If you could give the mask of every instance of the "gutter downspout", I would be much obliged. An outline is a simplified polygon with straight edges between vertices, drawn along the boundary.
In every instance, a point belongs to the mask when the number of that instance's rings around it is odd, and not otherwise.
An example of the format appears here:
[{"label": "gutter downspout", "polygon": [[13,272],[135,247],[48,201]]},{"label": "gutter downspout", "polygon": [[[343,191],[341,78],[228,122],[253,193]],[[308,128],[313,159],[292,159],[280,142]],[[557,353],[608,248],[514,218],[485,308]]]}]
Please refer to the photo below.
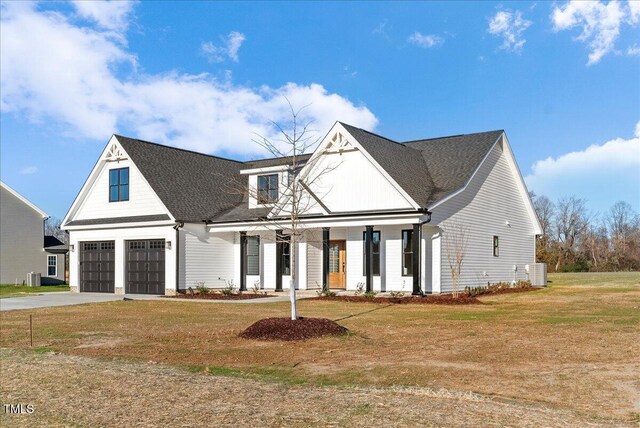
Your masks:
[{"label": "gutter downspout", "polygon": [[[419,249],[422,250],[422,227],[423,225],[431,222],[432,213],[428,210],[426,211],[427,219],[416,224],[418,231],[417,244]],[[417,272],[418,280],[418,290],[414,290],[413,295],[417,295],[424,296],[425,294],[422,288],[421,278],[422,270],[422,252],[420,250],[418,267]]]},{"label": "gutter downspout", "polygon": [[179,230],[180,228],[184,227],[184,222],[176,221],[174,228],[176,232],[175,247],[175,253],[176,257],[175,262],[175,288],[176,294],[179,293],[179,283],[180,275],[179,277],[180,260],[179,247],[180,249]]}]

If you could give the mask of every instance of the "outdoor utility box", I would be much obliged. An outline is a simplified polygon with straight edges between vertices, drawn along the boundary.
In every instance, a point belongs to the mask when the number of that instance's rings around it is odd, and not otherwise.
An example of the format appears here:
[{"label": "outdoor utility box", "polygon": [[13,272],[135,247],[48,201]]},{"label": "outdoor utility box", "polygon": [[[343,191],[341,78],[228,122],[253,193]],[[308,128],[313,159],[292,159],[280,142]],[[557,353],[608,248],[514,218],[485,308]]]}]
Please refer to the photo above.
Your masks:
[{"label": "outdoor utility box", "polygon": [[525,266],[528,278],[533,286],[543,287],[547,285],[547,263],[533,263]]},{"label": "outdoor utility box", "polygon": [[37,286],[41,286],[41,273],[37,273],[31,272],[27,274],[27,285],[33,287]]}]

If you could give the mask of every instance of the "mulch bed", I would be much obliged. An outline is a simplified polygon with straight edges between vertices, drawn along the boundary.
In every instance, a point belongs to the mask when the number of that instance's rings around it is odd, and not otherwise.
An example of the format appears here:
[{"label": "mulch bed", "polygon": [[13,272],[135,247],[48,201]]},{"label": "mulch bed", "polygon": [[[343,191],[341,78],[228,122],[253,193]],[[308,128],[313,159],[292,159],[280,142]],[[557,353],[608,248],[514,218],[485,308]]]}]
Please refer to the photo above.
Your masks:
[{"label": "mulch bed", "polygon": [[487,295],[494,295],[514,293],[534,291],[544,289],[544,287],[536,287],[530,286],[532,287],[517,287],[511,288],[491,289],[487,289],[487,291],[482,294],[482,296]]},{"label": "mulch bed", "polygon": [[248,339],[253,339],[271,341],[281,340],[286,341],[294,341],[303,340],[331,335],[342,335],[346,334],[350,331],[331,320],[324,318],[307,318],[300,317],[295,321],[288,318],[269,318],[260,320],[253,324],[241,333],[240,337]]},{"label": "mulch bed", "polygon": [[226,295],[219,293],[212,293],[204,294],[196,293],[193,295],[186,293],[184,294],[178,294],[174,296],[162,296],[168,298],[190,299],[211,300],[243,300],[260,298],[277,297],[273,295],[270,295],[249,293]]},{"label": "mulch bed", "polygon": [[364,303],[389,304],[430,304],[453,305],[459,305],[482,304],[482,302],[475,297],[472,297],[465,294],[460,294],[456,299],[451,295],[427,295],[423,297],[419,296],[385,297],[344,296],[322,296],[313,298],[308,300],[317,300],[338,301]]}]

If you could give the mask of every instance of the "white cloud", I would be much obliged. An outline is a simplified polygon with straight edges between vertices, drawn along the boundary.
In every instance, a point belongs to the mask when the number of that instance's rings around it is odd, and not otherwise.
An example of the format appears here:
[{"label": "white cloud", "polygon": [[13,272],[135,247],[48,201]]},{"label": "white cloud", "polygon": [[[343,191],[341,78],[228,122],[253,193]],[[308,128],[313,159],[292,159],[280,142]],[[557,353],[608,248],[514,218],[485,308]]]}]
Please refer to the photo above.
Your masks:
[{"label": "white cloud", "polygon": [[636,45],[638,44],[633,44],[635,45],[629,47],[627,50],[627,55],[632,56],[640,56],[640,46]]},{"label": "white cloud", "polygon": [[415,32],[408,37],[408,42],[423,48],[430,48],[438,46],[443,44],[444,40],[443,38],[433,34],[425,35],[419,32]]},{"label": "white cloud", "polygon": [[201,48],[203,52],[208,58],[210,62],[217,62],[219,63],[225,61],[227,57],[235,62],[239,62],[238,51],[246,38],[244,34],[236,31],[232,31],[225,37],[221,36],[222,46],[215,46],[211,41],[202,43]]},{"label": "white cloud", "polygon": [[489,33],[495,36],[503,38],[503,42],[499,49],[520,53],[526,41],[523,36],[524,31],[533,23],[523,18],[521,11],[501,10],[496,13],[489,21]]},{"label": "white cloud", "polygon": [[2,19],[0,32],[0,105],[2,112],[23,115],[33,122],[42,123],[77,140],[88,139],[106,141],[112,133],[126,131],[136,137],[210,153],[221,150],[237,154],[256,154],[262,152],[251,140],[254,131],[266,136],[274,136],[269,120],[284,121],[289,119],[286,95],[296,107],[311,104],[304,112],[304,120],[312,120],[321,135],[338,119],[371,130],[377,123],[376,117],[365,106],[358,106],[340,95],[328,92],[322,85],[314,83],[306,85],[290,83],[274,88],[268,86],[252,87],[234,84],[230,79],[220,80],[206,73],[194,75],[171,71],[160,74],[146,74],[138,71],[136,55],[126,49],[126,44],[113,38],[110,30],[76,25],[72,17],[58,13],[40,11],[32,3],[2,3]]},{"label": "white cloud", "polygon": [[37,172],[38,170],[39,169],[35,166],[29,166],[25,167],[20,170],[20,174],[24,174],[25,175],[29,174],[33,174]]},{"label": "white cloud", "polygon": [[551,17],[555,31],[562,31],[577,27],[581,29],[581,33],[577,36],[577,40],[586,43],[590,50],[588,57],[588,66],[598,63],[605,55],[614,50],[616,41],[620,34],[620,28],[625,22],[632,26],[636,26],[640,21],[640,2],[635,1],[629,1],[626,8],[616,1],[606,3],[599,1],[581,1],[571,0],[563,6],[554,8]]},{"label": "white cloud", "polygon": [[595,144],[590,146],[583,150],[568,153],[556,158],[550,157],[544,160],[537,161],[532,167],[532,173],[524,178],[529,188],[539,194],[544,194],[553,198],[573,194],[580,195],[586,197],[601,195],[611,199],[610,203],[620,200],[626,200],[637,206],[640,201],[640,194],[637,187],[640,180],[640,121],[635,125],[635,135],[631,138],[617,138],[599,145]]},{"label": "white cloud", "polygon": [[106,1],[97,1],[73,0],[73,4],[79,16],[85,19],[93,20],[102,28],[120,33],[127,30],[129,23],[129,17],[133,10],[135,2],[129,1],[112,0]]}]

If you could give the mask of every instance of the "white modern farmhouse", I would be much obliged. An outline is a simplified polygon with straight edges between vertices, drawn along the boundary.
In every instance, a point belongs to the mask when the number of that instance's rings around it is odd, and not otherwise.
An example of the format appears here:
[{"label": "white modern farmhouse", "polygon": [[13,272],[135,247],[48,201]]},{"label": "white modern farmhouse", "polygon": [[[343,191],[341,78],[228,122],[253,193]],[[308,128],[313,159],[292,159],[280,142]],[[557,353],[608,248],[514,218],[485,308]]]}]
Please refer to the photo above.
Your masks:
[{"label": "white modern farmhouse", "polygon": [[[241,162],[113,135],[64,219],[64,227],[70,234],[70,284],[73,291],[90,292],[171,294],[203,282],[209,288],[220,288],[232,281],[240,288],[287,289],[292,268],[296,268],[299,289],[334,289],[439,293],[452,291],[451,256],[460,245],[460,235],[465,235],[459,287],[529,278],[529,266],[535,262],[535,241],[541,229],[506,136],[502,130],[404,142],[397,142],[337,121],[313,153],[297,157],[295,168],[290,157]],[[296,180],[305,190],[304,211],[299,211],[300,236],[296,251],[298,261],[292,267],[286,210],[291,180]],[[233,191],[230,182],[244,183],[246,191]]]}]

